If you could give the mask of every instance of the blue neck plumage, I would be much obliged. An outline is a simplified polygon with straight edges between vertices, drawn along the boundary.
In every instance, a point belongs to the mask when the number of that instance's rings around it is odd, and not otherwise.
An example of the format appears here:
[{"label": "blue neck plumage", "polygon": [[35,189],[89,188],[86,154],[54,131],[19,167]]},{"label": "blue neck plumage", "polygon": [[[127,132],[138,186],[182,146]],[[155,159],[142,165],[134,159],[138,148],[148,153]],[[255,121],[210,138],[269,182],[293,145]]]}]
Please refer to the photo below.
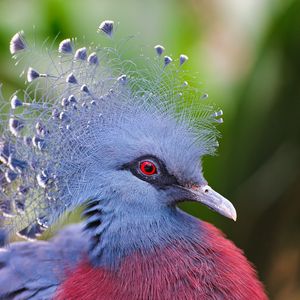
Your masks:
[{"label": "blue neck plumage", "polygon": [[146,254],[157,248],[164,246],[179,238],[188,240],[199,239],[199,221],[183,212],[175,207],[161,207],[151,211],[146,211],[138,207],[132,208],[134,211],[128,212],[123,210],[109,210],[109,205],[105,205],[105,201],[91,200],[88,204],[83,214],[86,218],[85,232],[90,235],[90,245],[89,258],[92,264],[109,268],[116,268],[121,260],[128,255],[137,252],[141,254]]}]

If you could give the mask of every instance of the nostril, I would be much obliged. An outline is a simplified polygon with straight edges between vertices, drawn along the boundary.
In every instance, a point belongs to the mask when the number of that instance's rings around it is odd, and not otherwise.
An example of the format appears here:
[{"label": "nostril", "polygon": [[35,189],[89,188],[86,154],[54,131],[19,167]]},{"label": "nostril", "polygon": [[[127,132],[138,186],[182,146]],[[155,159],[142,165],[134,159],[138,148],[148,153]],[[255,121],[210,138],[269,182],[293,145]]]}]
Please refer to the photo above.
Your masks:
[{"label": "nostril", "polygon": [[207,189],[205,189],[204,192],[207,193],[210,191]]}]

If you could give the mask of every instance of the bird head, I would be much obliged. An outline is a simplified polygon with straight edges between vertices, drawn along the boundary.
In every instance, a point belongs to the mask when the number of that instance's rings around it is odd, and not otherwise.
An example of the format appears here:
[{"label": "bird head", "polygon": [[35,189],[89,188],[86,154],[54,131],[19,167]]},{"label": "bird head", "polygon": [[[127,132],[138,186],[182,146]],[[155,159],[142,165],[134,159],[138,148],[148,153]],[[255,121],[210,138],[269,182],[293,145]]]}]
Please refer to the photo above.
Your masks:
[{"label": "bird head", "polygon": [[[35,65],[26,70],[28,86],[21,100],[15,93],[10,102],[10,117],[0,143],[1,173],[6,180],[1,192],[1,211],[11,229],[28,238],[34,238],[57,219],[65,211],[87,203],[84,213],[87,217],[95,208],[91,203],[101,203],[101,213],[154,219],[160,210],[174,209],[180,201],[197,201],[225,216],[235,220],[236,212],[231,203],[211,188],[203,177],[201,162],[202,156],[214,154],[217,145],[217,132],[214,125],[221,122],[222,111],[215,112],[214,107],[206,102],[207,95],[190,86],[185,79],[182,65],[189,59],[186,55],[181,55],[177,62],[168,56],[161,57],[165,49],[159,45],[155,46],[156,58],[152,60],[146,59],[146,67],[142,70],[136,70],[133,63],[120,59],[120,52],[111,47],[90,48],[86,47],[77,48],[73,39],[65,39],[59,44],[58,53],[51,54],[49,66],[42,72],[38,57],[45,63],[45,54],[34,53],[25,40],[23,32],[19,32],[11,39],[10,50],[15,57],[33,55]],[[99,27],[100,32],[111,40],[113,34],[113,21],[103,21]]]}]

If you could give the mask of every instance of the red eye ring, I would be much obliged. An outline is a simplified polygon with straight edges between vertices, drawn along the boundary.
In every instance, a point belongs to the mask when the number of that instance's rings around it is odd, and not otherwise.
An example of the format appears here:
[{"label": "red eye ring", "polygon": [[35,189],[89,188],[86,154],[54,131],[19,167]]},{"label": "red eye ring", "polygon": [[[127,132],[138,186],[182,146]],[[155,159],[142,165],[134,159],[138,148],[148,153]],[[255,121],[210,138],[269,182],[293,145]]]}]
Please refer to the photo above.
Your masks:
[{"label": "red eye ring", "polygon": [[153,175],[157,173],[157,168],[155,164],[153,162],[149,161],[142,161],[140,164],[140,171],[145,175],[149,176]]}]

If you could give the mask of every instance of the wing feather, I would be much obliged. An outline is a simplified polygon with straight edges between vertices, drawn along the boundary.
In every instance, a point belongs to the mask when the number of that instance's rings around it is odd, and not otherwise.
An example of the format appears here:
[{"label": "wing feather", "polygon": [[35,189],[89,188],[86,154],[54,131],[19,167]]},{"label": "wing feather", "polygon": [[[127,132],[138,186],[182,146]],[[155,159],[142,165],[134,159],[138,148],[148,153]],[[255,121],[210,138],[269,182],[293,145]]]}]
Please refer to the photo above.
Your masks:
[{"label": "wing feather", "polygon": [[88,243],[82,234],[82,224],[77,225],[72,225],[61,231],[52,239],[48,241],[22,242],[13,243],[9,247],[1,249],[0,254],[0,299],[11,300],[24,300],[28,299],[32,300],[51,299],[59,285],[64,281],[66,271],[70,270],[76,266],[85,253],[86,247]]}]

